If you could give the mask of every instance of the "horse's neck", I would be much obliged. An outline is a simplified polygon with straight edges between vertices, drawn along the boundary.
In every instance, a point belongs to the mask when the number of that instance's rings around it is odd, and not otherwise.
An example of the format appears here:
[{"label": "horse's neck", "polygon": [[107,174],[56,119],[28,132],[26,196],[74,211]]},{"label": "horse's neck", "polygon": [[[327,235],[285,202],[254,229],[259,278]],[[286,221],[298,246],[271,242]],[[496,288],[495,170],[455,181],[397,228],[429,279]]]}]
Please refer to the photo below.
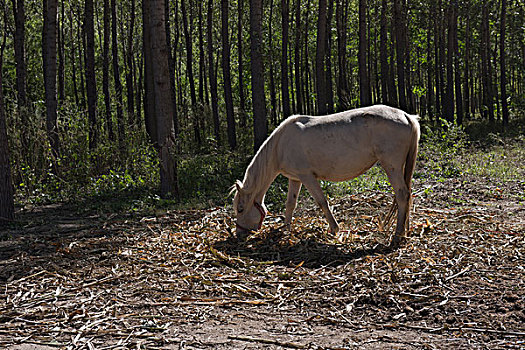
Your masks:
[{"label": "horse's neck", "polygon": [[253,195],[253,199],[254,201],[262,204],[266,193],[271,184],[278,174],[277,169],[272,157],[262,152],[259,152],[253,162],[248,169],[244,181],[245,184],[249,183],[250,191]]}]

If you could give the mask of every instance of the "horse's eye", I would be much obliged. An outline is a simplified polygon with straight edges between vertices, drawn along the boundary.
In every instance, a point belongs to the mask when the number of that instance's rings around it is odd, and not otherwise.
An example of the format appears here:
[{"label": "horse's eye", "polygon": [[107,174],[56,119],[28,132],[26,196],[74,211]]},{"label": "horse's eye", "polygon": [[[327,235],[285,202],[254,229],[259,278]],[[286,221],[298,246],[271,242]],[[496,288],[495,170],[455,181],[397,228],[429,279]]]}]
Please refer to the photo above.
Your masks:
[{"label": "horse's eye", "polygon": [[237,212],[238,210],[238,213],[242,213],[243,212],[243,208],[238,208]]}]

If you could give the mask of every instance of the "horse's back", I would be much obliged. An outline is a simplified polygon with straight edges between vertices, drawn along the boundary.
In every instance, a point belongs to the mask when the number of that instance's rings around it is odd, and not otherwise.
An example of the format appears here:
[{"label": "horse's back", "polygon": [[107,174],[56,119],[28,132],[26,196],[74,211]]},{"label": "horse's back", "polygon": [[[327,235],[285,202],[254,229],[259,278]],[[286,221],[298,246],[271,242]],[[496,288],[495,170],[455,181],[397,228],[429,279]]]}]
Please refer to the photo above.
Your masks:
[{"label": "horse's back", "polygon": [[291,116],[283,123],[280,138],[278,153],[282,169],[288,168],[290,172],[313,171],[321,178],[329,180],[339,180],[355,177],[365,171],[379,160],[387,159],[404,159],[408,150],[410,137],[414,123],[418,121],[401,110],[387,106],[377,105],[337,113],[325,116]]}]

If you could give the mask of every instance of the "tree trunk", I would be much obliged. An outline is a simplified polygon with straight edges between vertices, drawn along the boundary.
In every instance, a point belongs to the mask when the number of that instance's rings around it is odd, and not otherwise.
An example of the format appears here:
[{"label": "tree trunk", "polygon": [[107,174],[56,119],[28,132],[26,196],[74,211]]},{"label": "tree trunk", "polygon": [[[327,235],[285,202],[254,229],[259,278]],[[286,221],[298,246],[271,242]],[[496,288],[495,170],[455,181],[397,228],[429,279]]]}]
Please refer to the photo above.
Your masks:
[{"label": "tree trunk", "polygon": [[244,10],[244,0],[238,0],[238,21],[237,30],[238,70],[239,91],[240,107],[240,113],[241,117],[240,119],[242,128],[246,126],[246,107],[244,87],[244,77],[243,42],[243,22],[242,22]]},{"label": "tree trunk", "polygon": [[[389,84],[388,88],[389,94],[389,101],[392,106],[398,106],[398,99],[396,83],[396,64],[395,55],[395,29],[392,23],[390,33],[390,44],[389,49],[390,53],[389,72]],[[393,9],[391,13],[394,13]]]},{"label": "tree trunk", "polygon": [[506,85],[507,85],[506,58],[505,44],[506,36],[506,16],[507,0],[501,0],[501,7],[500,30],[500,85],[501,91],[502,113],[502,119],[503,127],[506,128],[509,122],[509,112],[508,107]]},{"label": "tree trunk", "polygon": [[328,5],[327,22],[326,37],[326,52],[325,56],[326,74],[325,80],[326,84],[327,100],[327,113],[331,115],[334,111],[334,98],[333,94],[332,73],[332,58],[331,54],[332,44],[332,37],[331,33],[333,14],[333,1],[330,1]]},{"label": "tree trunk", "polygon": [[[435,102],[434,99],[433,76],[434,74],[432,68],[432,56],[431,35],[433,27],[433,23],[430,19],[434,16],[434,13],[431,6],[429,6],[428,20],[427,35],[427,51],[426,55],[427,75],[427,112],[430,118],[433,119]],[[434,42],[436,37],[434,32]],[[434,57],[434,61],[438,58]]]},{"label": "tree trunk", "polygon": [[65,71],[64,73],[65,68],[64,55],[64,23],[65,11],[64,9],[65,5],[63,1],[61,3],[60,21],[58,23],[59,27],[57,31],[58,39],[57,43],[58,47],[58,104],[62,105],[65,100],[65,84],[64,79]]},{"label": "tree trunk", "polygon": [[[313,100],[310,93],[311,89],[310,84],[311,79],[310,68],[309,63],[310,65],[308,42],[309,44],[308,35],[305,35],[303,41],[304,47],[303,56],[302,54],[303,62],[303,67],[304,77],[303,81],[304,85],[304,97],[303,99],[305,107],[305,113],[310,114],[316,113],[314,111]],[[308,0],[307,3],[306,17],[305,18],[304,33],[309,33],[309,25],[310,21],[309,17],[311,0]]]},{"label": "tree trunk", "polygon": [[213,0],[209,0],[208,5],[208,17],[207,30],[208,52],[209,77],[211,97],[212,111],[212,116],[214,128],[214,133],[215,139],[218,145],[219,145],[221,141],[220,136],[220,123],[218,113],[218,103],[217,80],[217,76],[215,71],[213,50],[213,39],[212,35],[213,27]]},{"label": "tree trunk", "polygon": [[406,90],[405,79],[405,54],[406,44],[405,40],[406,38],[405,34],[404,21],[402,10],[402,4],[400,4],[400,0],[394,0],[394,24],[393,26],[395,34],[396,52],[397,73],[398,81],[398,89],[399,107],[403,110],[407,110]]},{"label": "tree trunk", "polygon": [[338,64],[337,90],[338,104],[338,111],[344,110],[348,105],[348,88],[347,65],[347,52],[346,48],[347,44],[347,4],[346,0],[337,0],[336,7],[336,18],[337,40]]},{"label": "tree trunk", "polygon": [[13,220],[14,218],[14,197],[10,164],[10,159],[8,139],[7,133],[6,118],[4,107],[3,88],[3,63],[4,51],[6,43],[7,29],[7,17],[4,13],[4,25],[2,37],[2,41],[0,45],[0,226]]},{"label": "tree trunk", "polygon": [[444,114],[445,117],[448,122],[454,122],[454,81],[453,68],[454,46],[454,6],[450,3],[448,6],[446,13],[447,29],[447,56],[446,65],[447,79],[445,99],[443,106]]},{"label": "tree trunk", "polygon": [[21,145],[23,149],[27,149],[29,143],[28,126],[29,123],[28,118],[27,83],[27,71],[25,53],[25,36],[26,20],[24,0],[12,0],[15,27],[14,38],[14,47],[16,70],[17,109],[17,113],[20,115],[21,119],[20,131],[21,135]]},{"label": "tree trunk", "polygon": [[402,8],[401,18],[403,18],[403,31],[405,46],[405,90],[407,102],[407,111],[412,114],[416,113],[415,107],[414,94],[412,88],[412,79],[411,54],[410,56],[411,48],[411,41],[409,35],[408,26],[409,16],[408,9],[407,0],[403,0],[401,3],[401,10]]},{"label": "tree trunk", "polygon": [[[268,41],[269,57],[269,66],[270,72],[269,76],[270,80],[270,101],[271,105],[270,116],[270,120],[273,125],[277,125],[277,102],[275,84],[274,75],[273,44],[273,35],[269,35]],[[273,33],[272,27],[273,17],[273,0],[270,0],[270,9],[268,31],[269,33]]]},{"label": "tree trunk", "polygon": [[133,52],[134,50],[133,43],[135,20],[135,0],[131,0],[131,7],[129,16],[129,24],[127,42],[127,51],[125,56],[126,64],[126,84],[127,106],[127,117],[128,125],[132,125],[135,121],[134,104],[134,94],[133,81],[134,77]]},{"label": "tree trunk", "polygon": [[236,149],[236,132],[234,114],[232,90],[230,71],[231,71],[230,64],[230,59],[229,28],[228,22],[229,18],[229,0],[221,0],[221,13],[222,25],[221,29],[222,43],[222,63],[223,73],[224,95],[227,118],[227,126],[228,142],[231,150]]},{"label": "tree trunk", "polygon": [[295,0],[295,32],[294,55],[295,83],[296,97],[296,108],[295,112],[300,114],[304,113],[303,98],[302,93],[303,95],[302,83],[301,79],[302,75],[301,58],[301,18],[301,0]]},{"label": "tree trunk", "polygon": [[[78,93],[77,82],[76,64],[77,58],[77,52],[74,37],[71,41],[70,56],[72,77],[73,88],[73,92],[75,100],[75,104],[80,107],[80,101]],[[70,35],[74,34],[73,20],[73,16],[72,11],[68,11],[68,17],[70,24]]]},{"label": "tree trunk", "polygon": [[359,78],[360,100],[360,106],[367,106],[371,104],[370,87],[370,81],[367,63],[368,44],[367,35],[367,12],[368,0],[359,0],[359,41],[358,60]]},{"label": "tree trunk", "polygon": [[387,0],[382,0],[381,10],[380,25],[380,57],[381,79],[381,97],[383,103],[389,103],[388,94],[388,80],[389,72],[388,67],[387,44],[388,40],[387,35]]},{"label": "tree trunk", "polygon": [[316,65],[316,77],[315,81],[316,83],[317,105],[317,115],[325,115],[327,112],[327,102],[326,79],[325,65],[326,47],[326,41],[327,37],[326,33],[327,25],[327,0],[319,0],[318,22],[317,31]]},{"label": "tree trunk", "polygon": [[118,138],[120,149],[123,151],[125,148],[124,142],[125,138],[125,126],[123,113],[122,86],[120,75],[120,71],[118,51],[117,36],[117,21],[116,4],[116,0],[111,0],[112,33],[111,35],[112,43],[112,59],[113,71],[115,94],[116,109],[117,115]]},{"label": "tree trunk", "polygon": [[204,42],[203,25],[203,12],[202,14],[203,2],[198,0],[198,22],[199,44],[198,42],[199,48],[199,87],[198,94],[199,102],[202,106],[204,103],[204,90],[206,89],[205,66]]},{"label": "tree trunk", "polygon": [[465,2],[466,7],[465,12],[467,17],[466,19],[465,40],[464,63],[464,112],[465,118],[469,118],[470,104],[470,86],[469,82],[470,68],[470,40],[471,36],[470,21],[471,21],[470,16],[471,16],[470,11],[470,2]]},{"label": "tree trunk", "polygon": [[94,0],[85,0],[85,17],[84,24],[86,36],[86,85],[88,108],[89,130],[89,147],[92,151],[97,145],[98,140],[97,117],[97,103],[96,80],[95,66],[94,37],[93,1]]},{"label": "tree trunk", "polygon": [[281,87],[283,115],[282,114],[283,119],[288,117],[291,113],[290,106],[290,97],[288,79],[288,53],[289,19],[289,0],[281,0],[281,14],[282,30],[281,73]]},{"label": "tree trunk", "polygon": [[456,103],[456,120],[458,125],[461,125],[463,122],[463,101],[462,96],[461,75],[461,71],[460,54],[458,42],[458,14],[459,10],[458,5],[459,7],[457,0],[453,5],[453,27],[452,25],[453,32],[454,66],[455,93]]},{"label": "tree trunk", "polygon": [[443,62],[442,58],[443,46],[443,41],[441,27],[441,0],[437,9],[434,4],[432,13],[434,17],[434,28],[435,60],[435,64],[436,94],[435,113],[436,111],[436,121],[440,117],[442,108],[442,104],[441,104],[443,93],[442,95],[443,86],[442,88],[443,78]]},{"label": "tree trunk", "polygon": [[[165,10],[166,42],[168,51],[168,55],[170,82],[171,99],[173,106],[173,121],[175,138],[179,136],[179,132],[178,107],[176,96],[176,88],[175,61],[175,56],[176,48],[172,48],[171,35],[171,29],[170,6],[169,1],[165,1]],[[177,46],[176,41],[174,46]],[[174,22],[177,23],[177,21]]]},{"label": "tree trunk", "polygon": [[59,139],[57,121],[57,101],[56,78],[57,51],[56,44],[57,16],[57,0],[44,0],[44,19],[42,40],[43,64],[43,68],[45,91],[46,117],[46,129],[54,159],[53,164],[54,172],[56,172],[56,159],[59,155]]},{"label": "tree trunk", "polygon": [[482,114],[484,118],[488,118],[492,124],[494,121],[494,116],[493,103],[491,91],[491,81],[489,65],[490,54],[489,29],[489,13],[488,4],[484,3],[482,6],[481,40],[480,52],[482,69],[481,75],[483,91],[483,103]]},{"label": "tree trunk", "polygon": [[111,101],[109,89],[109,54],[110,32],[110,9],[109,0],[104,0],[104,4],[103,23],[104,23],[103,30],[104,35],[103,50],[103,93],[104,97],[105,113],[106,128],[108,132],[109,140],[112,141],[114,140],[114,134],[112,120]]},{"label": "tree trunk", "polygon": [[263,8],[262,0],[250,0],[250,47],[251,65],[252,87],[252,100],[254,124],[254,152],[258,150],[266,138],[267,133],[266,107],[264,85],[264,76],[262,36],[262,22]]},{"label": "tree trunk", "polygon": [[[193,51],[192,34],[189,29],[188,20],[188,16],[185,3],[188,0],[181,0],[181,9],[184,35],[185,39],[186,53],[186,67],[187,77],[189,84],[190,95],[191,101],[191,105],[193,124],[194,136],[195,140],[199,146],[202,144],[202,141],[200,133],[198,119],[197,102],[195,90],[195,86],[193,72]],[[211,43],[208,43],[210,48]],[[211,75],[210,80],[211,82]]]},{"label": "tree trunk", "polygon": [[171,89],[169,75],[169,68],[168,51],[165,28],[165,0],[151,0],[143,2],[143,29],[145,64],[146,68],[145,85],[147,106],[146,111],[150,134],[159,154],[160,178],[160,193],[162,198],[167,198],[178,195],[175,154],[175,140],[173,124],[173,105],[171,99]]}]

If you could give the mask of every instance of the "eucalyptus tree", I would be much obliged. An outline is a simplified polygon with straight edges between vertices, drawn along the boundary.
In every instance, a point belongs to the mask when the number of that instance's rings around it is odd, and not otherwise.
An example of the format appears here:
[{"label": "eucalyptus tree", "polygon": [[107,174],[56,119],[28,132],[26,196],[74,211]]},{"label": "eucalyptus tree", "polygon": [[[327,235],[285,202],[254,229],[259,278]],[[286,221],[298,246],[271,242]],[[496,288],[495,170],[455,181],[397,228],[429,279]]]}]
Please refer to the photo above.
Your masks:
[{"label": "eucalyptus tree", "polygon": [[0,0],[0,4],[4,7],[3,21],[3,34],[1,35],[0,48],[0,225],[1,225],[14,219],[14,204],[12,178],[11,172],[9,148],[6,121],[6,117],[4,105],[3,86],[3,70],[4,52],[6,46],[7,32],[7,19],[4,0]]}]

